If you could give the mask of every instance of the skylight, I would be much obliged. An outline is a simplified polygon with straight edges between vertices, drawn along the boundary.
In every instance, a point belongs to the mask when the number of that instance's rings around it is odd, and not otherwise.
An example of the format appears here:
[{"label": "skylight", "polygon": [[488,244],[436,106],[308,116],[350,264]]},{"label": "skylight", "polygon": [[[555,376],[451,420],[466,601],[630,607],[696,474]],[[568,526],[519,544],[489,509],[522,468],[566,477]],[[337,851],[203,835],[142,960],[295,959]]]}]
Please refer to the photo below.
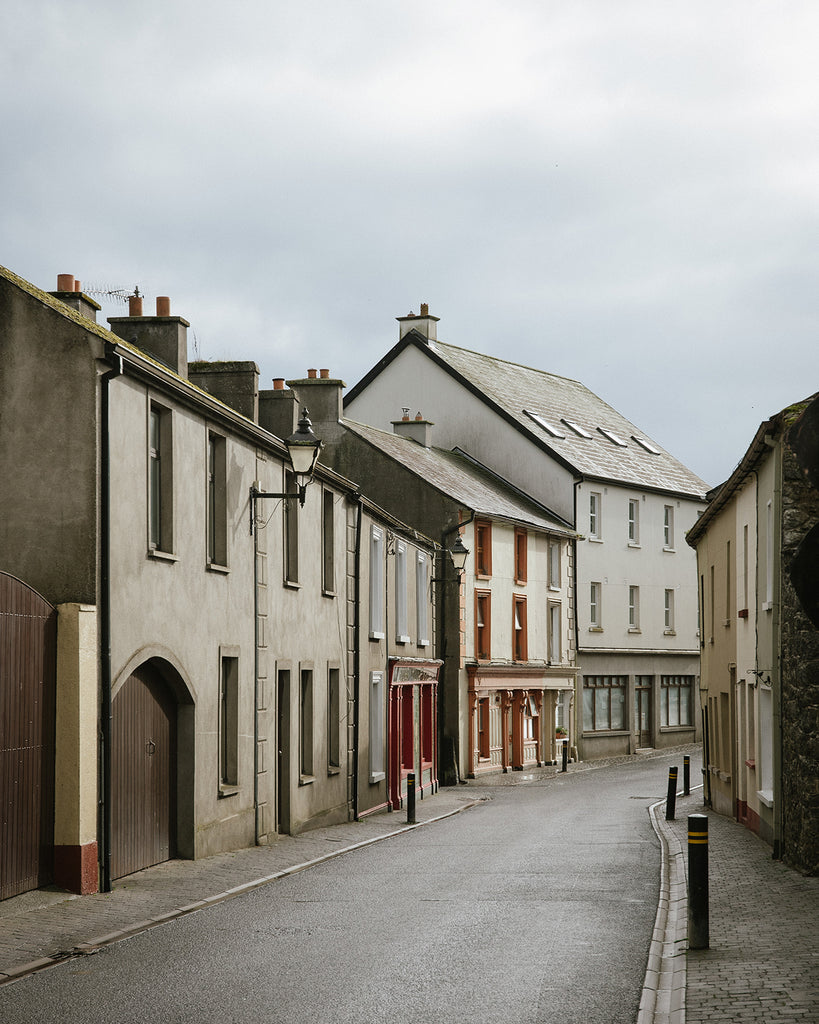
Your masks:
[{"label": "skylight", "polygon": [[523,412],[533,420],[548,434],[552,437],[557,438],[564,438],[564,435],[537,413],[530,412],[529,410],[524,409]]},{"label": "skylight", "polygon": [[592,439],[592,434],[587,431],[582,427],[571,421],[563,417],[560,421],[567,426],[576,434],[581,437],[589,439]]},{"label": "skylight", "polygon": [[627,443],[624,441],[611,431],[606,428],[598,427],[598,431],[602,434],[614,444],[621,447],[628,447]]},{"label": "skylight", "polygon": [[632,435],[632,439],[639,445],[648,452],[655,455],[659,455],[662,453],[649,442],[636,436]]}]

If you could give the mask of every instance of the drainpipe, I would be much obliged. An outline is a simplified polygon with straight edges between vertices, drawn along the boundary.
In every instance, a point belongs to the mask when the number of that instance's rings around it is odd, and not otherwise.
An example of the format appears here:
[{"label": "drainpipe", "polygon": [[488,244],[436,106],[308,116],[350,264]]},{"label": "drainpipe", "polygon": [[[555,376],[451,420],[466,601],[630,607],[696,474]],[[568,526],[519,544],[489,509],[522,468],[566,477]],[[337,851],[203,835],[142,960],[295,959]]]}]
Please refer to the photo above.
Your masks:
[{"label": "drainpipe", "polygon": [[360,705],[360,648],[361,602],[360,598],[361,582],[361,554],[362,520],[361,497],[359,493],[354,493],[350,498],[355,504],[357,513],[355,541],[354,564],[354,627],[353,678],[354,692],[353,725],[353,820],[359,820],[359,789]]},{"label": "drainpipe", "polygon": [[112,345],[107,344],[105,354],[113,369],[101,375],[101,445],[100,542],[100,676],[101,698],[100,739],[101,756],[100,803],[100,828],[102,840],[102,869],[101,890],[106,893],[111,891],[111,758],[112,708],[111,681],[111,603],[110,596],[111,528],[110,499],[110,382],[124,373],[123,360]]},{"label": "drainpipe", "polygon": [[[474,509],[467,518],[460,521],[454,526],[442,531],[441,537],[442,557],[442,567],[440,612],[442,625],[441,634],[441,653],[445,678],[438,687],[438,753],[439,781],[443,775],[441,764],[441,757],[444,751],[446,704],[446,693],[449,683],[447,660],[448,651],[447,608],[447,594],[450,588],[446,580],[449,554],[447,547],[447,538],[473,522],[475,518]],[[461,574],[456,572],[457,581],[458,609],[457,619],[458,631],[455,652],[456,666],[454,670],[456,706],[458,702],[460,682],[460,597],[462,580]],[[452,762],[455,783],[466,782],[461,778],[459,761],[460,749],[460,728],[453,739]],[[467,708],[467,721],[470,713]]]}]

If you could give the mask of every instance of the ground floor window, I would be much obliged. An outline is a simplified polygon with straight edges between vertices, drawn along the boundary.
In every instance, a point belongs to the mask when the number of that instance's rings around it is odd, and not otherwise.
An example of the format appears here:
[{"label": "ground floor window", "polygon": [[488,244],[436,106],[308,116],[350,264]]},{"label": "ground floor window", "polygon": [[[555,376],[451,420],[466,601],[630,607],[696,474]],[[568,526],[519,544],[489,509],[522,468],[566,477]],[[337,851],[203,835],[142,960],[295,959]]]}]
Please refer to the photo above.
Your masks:
[{"label": "ground floor window", "polygon": [[583,731],[603,731],[624,730],[626,726],[626,698],[627,676],[584,676],[583,687]]},{"label": "ground floor window", "polygon": [[694,677],[682,675],[661,676],[660,701],[660,727],[692,726],[692,700]]}]

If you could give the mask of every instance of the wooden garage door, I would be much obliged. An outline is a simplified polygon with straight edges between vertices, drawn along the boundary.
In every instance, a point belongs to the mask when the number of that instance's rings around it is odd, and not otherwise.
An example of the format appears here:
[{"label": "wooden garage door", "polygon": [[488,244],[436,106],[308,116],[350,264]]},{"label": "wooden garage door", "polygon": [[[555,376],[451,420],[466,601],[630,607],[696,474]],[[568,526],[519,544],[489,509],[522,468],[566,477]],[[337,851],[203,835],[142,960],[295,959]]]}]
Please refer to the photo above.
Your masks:
[{"label": "wooden garage door", "polygon": [[48,884],[53,876],[54,761],[56,662],[56,610],[28,586],[8,574],[0,573],[0,900]]},{"label": "wooden garage door", "polygon": [[112,758],[112,878],[118,878],[143,868],[166,860],[175,855],[176,781],[176,703],[160,675],[150,665],[144,665],[128,678],[113,701]]}]

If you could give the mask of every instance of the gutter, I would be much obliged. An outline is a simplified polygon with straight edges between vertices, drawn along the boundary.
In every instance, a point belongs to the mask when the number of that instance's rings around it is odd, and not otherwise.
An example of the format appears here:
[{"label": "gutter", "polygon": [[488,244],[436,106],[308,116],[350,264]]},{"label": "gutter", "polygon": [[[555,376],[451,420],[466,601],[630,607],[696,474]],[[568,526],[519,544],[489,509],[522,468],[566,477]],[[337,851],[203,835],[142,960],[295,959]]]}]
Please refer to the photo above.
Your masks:
[{"label": "gutter", "polygon": [[100,684],[101,694],[100,727],[101,768],[99,806],[99,818],[101,837],[101,892],[110,892],[112,888],[111,879],[111,752],[112,711],[111,676],[111,608],[110,585],[111,548],[110,479],[110,382],[124,373],[123,357],[116,353],[113,346],[106,345],[106,358],[114,365],[111,370],[101,375],[101,419],[100,550]]}]

